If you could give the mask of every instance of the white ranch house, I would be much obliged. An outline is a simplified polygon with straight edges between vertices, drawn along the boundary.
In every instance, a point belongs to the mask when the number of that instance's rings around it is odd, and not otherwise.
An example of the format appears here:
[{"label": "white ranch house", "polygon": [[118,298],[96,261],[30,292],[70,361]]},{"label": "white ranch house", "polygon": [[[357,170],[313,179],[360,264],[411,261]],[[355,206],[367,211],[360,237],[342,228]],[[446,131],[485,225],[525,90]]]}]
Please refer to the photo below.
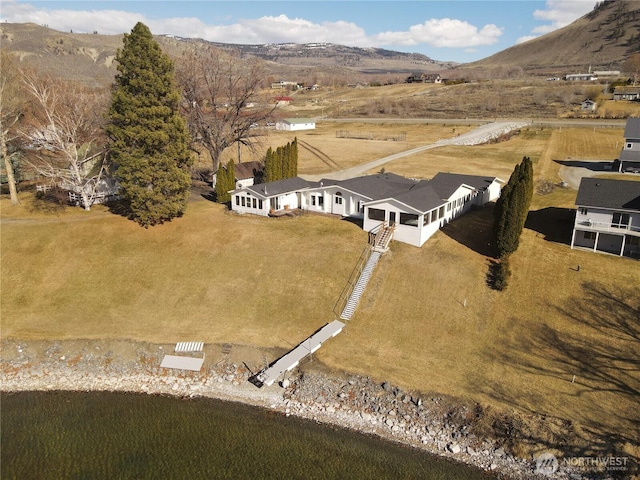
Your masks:
[{"label": "white ranch house", "polygon": [[630,257],[640,258],[640,182],[597,178],[582,178],[576,200],[577,209],[571,242],[571,248],[579,247],[589,249],[595,252],[601,252]]},{"label": "white ranch house", "polygon": [[440,173],[430,180],[413,180],[389,173],[382,173],[343,180],[324,179],[318,182],[307,181],[299,177],[232,190],[231,209],[239,213],[269,216],[283,211],[299,209],[361,219],[364,231],[375,231],[383,225],[395,225],[394,239],[415,246],[419,247],[442,226],[476,206],[481,206],[498,198],[500,194],[500,186],[503,181],[495,177],[489,177],[444,173]]}]

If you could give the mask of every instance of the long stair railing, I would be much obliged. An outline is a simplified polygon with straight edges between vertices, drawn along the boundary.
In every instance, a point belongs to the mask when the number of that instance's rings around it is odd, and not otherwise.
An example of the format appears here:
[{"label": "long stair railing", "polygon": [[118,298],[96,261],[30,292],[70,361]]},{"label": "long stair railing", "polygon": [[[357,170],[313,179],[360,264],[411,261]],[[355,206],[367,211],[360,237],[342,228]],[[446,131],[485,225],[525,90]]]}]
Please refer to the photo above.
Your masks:
[{"label": "long stair railing", "polygon": [[383,223],[369,232],[369,245],[361,254],[351,274],[334,307],[334,314],[343,320],[349,320],[355,311],[380,257],[383,253],[387,251],[395,229],[395,223],[391,225]]},{"label": "long stair railing", "polygon": [[336,316],[340,318],[341,315],[351,295],[364,268],[367,263],[372,252],[371,246],[367,246],[362,252],[344,287],[343,288],[335,305],[333,311]]}]

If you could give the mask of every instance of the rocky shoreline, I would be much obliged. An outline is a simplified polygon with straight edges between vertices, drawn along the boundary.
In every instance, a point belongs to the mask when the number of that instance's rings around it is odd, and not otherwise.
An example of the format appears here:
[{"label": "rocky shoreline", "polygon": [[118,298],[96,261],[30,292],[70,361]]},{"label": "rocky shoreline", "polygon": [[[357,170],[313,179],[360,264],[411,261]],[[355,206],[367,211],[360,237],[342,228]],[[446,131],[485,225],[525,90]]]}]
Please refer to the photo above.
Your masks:
[{"label": "rocky shoreline", "polygon": [[[4,340],[0,360],[0,392],[61,390],[70,391],[116,391],[191,397],[206,397],[248,404],[299,417],[358,431],[401,443],[491,472],[498,478],[525,479],[550,478],[535,473],[535,460],[515,457],[495,442],[477,437],[464,419],[475,414],[466,406],[454,407],[444,398],[423,396],[406,392],[388,383],[378,383],[367,377],[347,374],[331,375],[309,369],[289,375],[277,386],[258,388],[248,381],[253,374],[248,364],[234,359],[230,352],[231,346],[221,346],[218,357],[208,358],[200,372],[159,368],[164,352],[171,353],[172,346],[123,341],[92,340],[74,341],[28,341]],[[553,475],[555,479],[582,478],[562,467]]]}]

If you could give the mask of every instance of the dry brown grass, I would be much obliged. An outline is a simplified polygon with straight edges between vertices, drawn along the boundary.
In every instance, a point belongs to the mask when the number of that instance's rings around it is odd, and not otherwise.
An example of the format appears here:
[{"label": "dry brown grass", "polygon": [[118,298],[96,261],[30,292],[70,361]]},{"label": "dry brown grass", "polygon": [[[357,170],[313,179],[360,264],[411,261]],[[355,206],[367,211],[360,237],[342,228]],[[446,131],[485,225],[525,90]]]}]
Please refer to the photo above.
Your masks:
[{"label": "dry brown grass", "polygon": [[[637,317],[640,307],[633,289],[640,281],[638,262],[568,248],[575,190],[558,188],[546,196],[536,195],[520,248],[512,258],[513,275],[506,292],[496,293],[485,285],[489,262],[486,253],[491,217],[489,208],[473,212],[437,233],[422,249],[396,243],[382,260],[353,320],[343,334],[325,345],[315,356],[331,368],[360,373],[410,389],[473,400],[500,410],[531,412],[570,420],[577,436],[592,430],[632,454],[639,420],[636,407],[640,380],[628,362],[638,358],[637,338],[630,341],[623,322],[638,334]],[[20,207],[9,206],[6,198],[1,199],[2,334],[4,338],[129,338],[161,343],[196,339],[211,343],[231,342],[285,350],[333,318],[332,308],[367,239],[356,225],[330,217],[308,215],[296,218],[268,219],[225,213],[221,206],[204,201],[191,203],[184,217],[147,231],[99,206],[88,214],[76,208],[52,214],[34,209],[27,198]],[[538,178],[554,179],[555,159],[581,157],[616,158],[615,138],[623,132],[604,129],[600,141],[591,141],[593,129],[526,130],[506,143],[476,147],[448,147],[388,164],[387,171],[426,178],[452,164],[451,172],[492,174],[506,178],[524,154],[534,158]],[[353,165],[382,156],[379,151],[362,149],[363,141],[351,141],[348,148],[332,136],[336,125],[326,125],[300,138],[329,155]],[[452,127],[418,127],[408,137],[411,145],[429,135],[439,137]],[[320,165],[304,158],[300,169],[320,169]],[[269,137],[279,146],[289,136]]]}]

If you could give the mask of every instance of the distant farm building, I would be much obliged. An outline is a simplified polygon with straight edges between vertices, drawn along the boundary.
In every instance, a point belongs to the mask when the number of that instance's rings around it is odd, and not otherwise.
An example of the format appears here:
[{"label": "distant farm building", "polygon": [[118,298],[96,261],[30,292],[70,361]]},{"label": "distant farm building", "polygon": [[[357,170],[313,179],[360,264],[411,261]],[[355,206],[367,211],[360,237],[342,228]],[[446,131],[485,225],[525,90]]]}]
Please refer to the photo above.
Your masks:
[{"label": "distant farm building", "polygon": [[276,130],[290,131],[294,131],[315,129],[316,125],[315,121],[307,118],[286,118],[279,120],[276,124]]}]

